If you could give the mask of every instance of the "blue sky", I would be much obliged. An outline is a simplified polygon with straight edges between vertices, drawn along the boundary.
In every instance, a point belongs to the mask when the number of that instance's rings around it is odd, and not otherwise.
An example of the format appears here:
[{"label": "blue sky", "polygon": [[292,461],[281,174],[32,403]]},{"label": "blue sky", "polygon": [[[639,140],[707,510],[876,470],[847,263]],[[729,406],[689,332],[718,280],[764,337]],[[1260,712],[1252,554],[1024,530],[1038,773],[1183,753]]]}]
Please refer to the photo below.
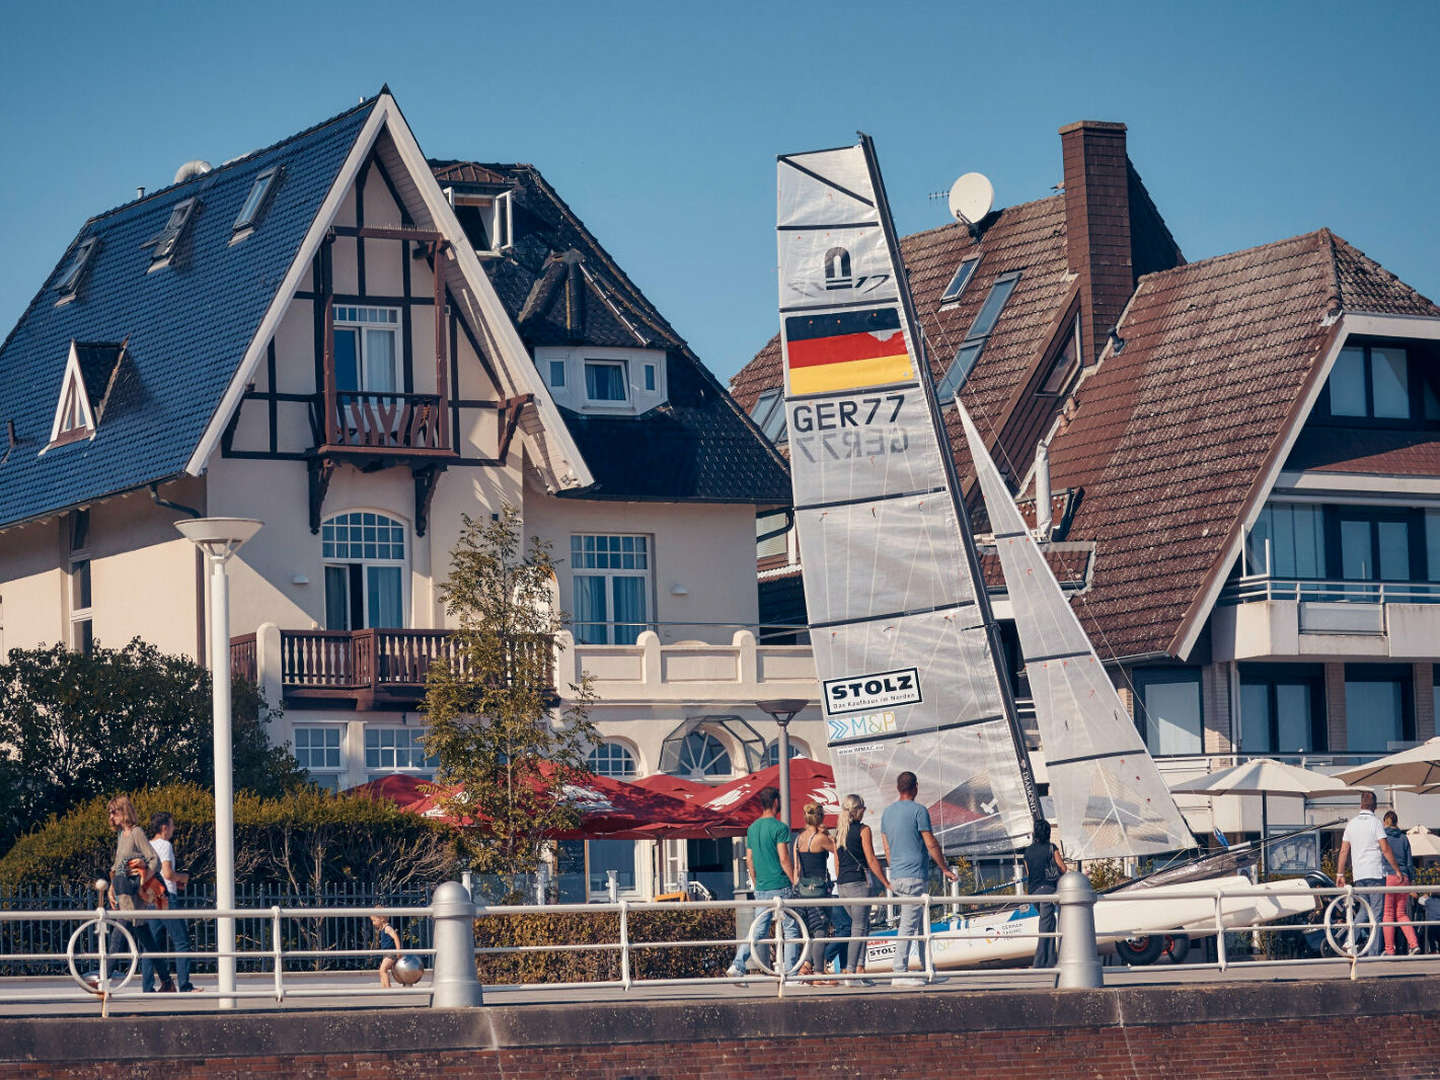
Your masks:
[{"label": "blue sky", "polygon": [[775,331],[774,155],[851,142],[858,128],[874,136],[900,231],[911,232],[946,222],[945,202],[927,197],[970,169],[988,174],[1002,206],[1044,197],[1061,177],[1058,127],[1080,118],[1126,122],[1131,156],[1187,257],[1193,260],[1328,226],[1430,297],[1440,299],[1440,218],[1432,205],[1440,163],[1436,102],[1440,100],[1440,4],[1228,3],[877,3],[688,5],[668,3],[473,5],[355,1],[342,6],[259,0],[218,10],[176,3],[39,5],[5,2],[0,53],[4,181],[0,188],[0,325],[7,333],[85,218],[168,182],[179,163],[200,156],[218,164],[340,111],[388,81],[427,155],[535,163],[716,373],[728,379]]}]

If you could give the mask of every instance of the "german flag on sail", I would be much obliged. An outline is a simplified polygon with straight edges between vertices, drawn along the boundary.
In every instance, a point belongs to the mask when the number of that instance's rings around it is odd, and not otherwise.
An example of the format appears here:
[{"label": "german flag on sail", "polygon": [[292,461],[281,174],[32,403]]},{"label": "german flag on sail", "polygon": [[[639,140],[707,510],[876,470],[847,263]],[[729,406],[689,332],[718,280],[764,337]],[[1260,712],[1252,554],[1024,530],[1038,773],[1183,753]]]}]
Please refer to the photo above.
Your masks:
[{"label": "german flag on sail", "polygon": [[912,363],[906,347],[898,308],[884,307],[818,315],[793,316],[786,319],[786,354],[791,394],[805,394],[864,389],[868,387],[904,382],[914,378]]}]

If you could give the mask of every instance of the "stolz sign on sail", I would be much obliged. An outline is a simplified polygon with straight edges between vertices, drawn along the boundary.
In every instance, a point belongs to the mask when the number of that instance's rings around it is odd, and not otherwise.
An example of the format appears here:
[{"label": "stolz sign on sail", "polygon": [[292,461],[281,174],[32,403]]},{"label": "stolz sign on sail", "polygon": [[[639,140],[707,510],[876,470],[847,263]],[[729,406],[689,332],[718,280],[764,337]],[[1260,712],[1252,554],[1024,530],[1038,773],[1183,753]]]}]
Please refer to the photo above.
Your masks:
[{"label": "stolz sign on sail", "polygon": [[918,703],[922,701],[917,667],[895,670],[839,679],[826,680],[822,683],[824,704],[827,713],[833,716],[873,710],[887,706]]}]

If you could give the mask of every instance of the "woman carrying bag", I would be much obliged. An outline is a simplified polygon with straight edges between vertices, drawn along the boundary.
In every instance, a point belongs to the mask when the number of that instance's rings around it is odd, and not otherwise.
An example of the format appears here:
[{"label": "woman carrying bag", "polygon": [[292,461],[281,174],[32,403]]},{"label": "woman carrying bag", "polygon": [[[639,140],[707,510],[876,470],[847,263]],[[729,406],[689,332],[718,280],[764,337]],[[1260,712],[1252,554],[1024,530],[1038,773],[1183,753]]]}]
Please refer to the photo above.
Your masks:
[{"label": "woman carrying bag", "polygon": [[[862,823],[867,809],[864,802],[857,794],[848,794],[843,801],[839,821],[837,843],[837,894],[843,898],[869,898],[871,893],[867,869],[887,893],[891,888],[883,868],[875,853],[871,827]],[[845,905],[852,922],[850,936],[855,939],[847,943],[846,958],[840,974],[849,975],[858,973],[863,969],[870,910],[869,902]],[[870,980],[861,980],[866,986]]]},{"label": "woman carrying bag", "polygon": [[[823,825],[823,809],[818,803],[810,802],[804,805],[805,829],[795,842],[795,851],[799,874],[793,893],[799,899],[817,899],[829,896],[828,856],[835,851],[835,842]],[[799,970],[800,975],[811,975],[822,969],[827,927],[827,913],[825,907],[807,906],[800,908],[798,913],[804,920],[810,936],[807,958]],[[834,981],[818,980],[812,985],[837,985]]]},{"label": "woman carrying bag", "polygon": [[[1030,894],[1055,894],[1060,876],[1066,872],[1067,866],[1057,847],[1050,842],[1051,829],[1047,820],[1036,818],[1033,827],[1033,841],[1023,852],[1026,871],[1026,892]],[[1032,968],[1047,968],[1056,966],[1058,956],[1057,939],[1052,936],[1040,936],[1037,941]],[[1056,904],[1038,903],[1039,933],[1043,935],[1054,933],[1056,925]]]},{"label": "woman carrying bag", "polygon": [[[144,897],[149,883],[158,879],[160,860],[140,826],[135,808],[128,796],[117,796],[107,804],[110,825],[117,831],[117,845],[110,872],[109,904],[112,909],[126,911],[154,909],[155,904]],[[157,951],[150,922],[146,920],[132,920],[127,923],[141,956],[141,977],[143,990],[150,993],[155,962],[146,955]],[[167,975],[160,989],[164,991],[175,991],[174,983]],[[118,935],[112,935],[112,945],[114,949]]]}]

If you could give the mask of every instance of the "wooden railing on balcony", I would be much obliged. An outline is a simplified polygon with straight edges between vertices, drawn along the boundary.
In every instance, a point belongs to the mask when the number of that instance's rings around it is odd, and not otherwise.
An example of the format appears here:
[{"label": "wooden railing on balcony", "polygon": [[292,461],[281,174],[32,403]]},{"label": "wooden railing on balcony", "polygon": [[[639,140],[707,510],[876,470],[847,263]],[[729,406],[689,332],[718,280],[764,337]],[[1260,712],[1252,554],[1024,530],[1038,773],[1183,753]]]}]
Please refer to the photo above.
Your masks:
[{"label": "wooden railing on balcony", "polygon": [[[440,659],[464,667],[456,639],[449,630],[367,629],[354,631],[286,630],[280,631],[281,687],[287,701],[352,700],[360,709],[383,705],[414,705],[423,695],[431,666]],[[516,641],[512,646],[511,669],[549,689],[554,687],[553,647],[549,640],[539,636]],[[256,682],[260,677],[255,633],[231,639],[231,671]]]},{"label": "wooden railing on balcony", "polygon": [[252,683],[258,682],[258,669],[256,635],[252,633],[231,638],[230,657],[232,677],[240,677]]},{"label": "wooden railing on balcony", "polygon": [[379,392],[336,391],[331,446],[367,450],[443,451],[447,449],[443,419],[443,403],[440,395]]}]

